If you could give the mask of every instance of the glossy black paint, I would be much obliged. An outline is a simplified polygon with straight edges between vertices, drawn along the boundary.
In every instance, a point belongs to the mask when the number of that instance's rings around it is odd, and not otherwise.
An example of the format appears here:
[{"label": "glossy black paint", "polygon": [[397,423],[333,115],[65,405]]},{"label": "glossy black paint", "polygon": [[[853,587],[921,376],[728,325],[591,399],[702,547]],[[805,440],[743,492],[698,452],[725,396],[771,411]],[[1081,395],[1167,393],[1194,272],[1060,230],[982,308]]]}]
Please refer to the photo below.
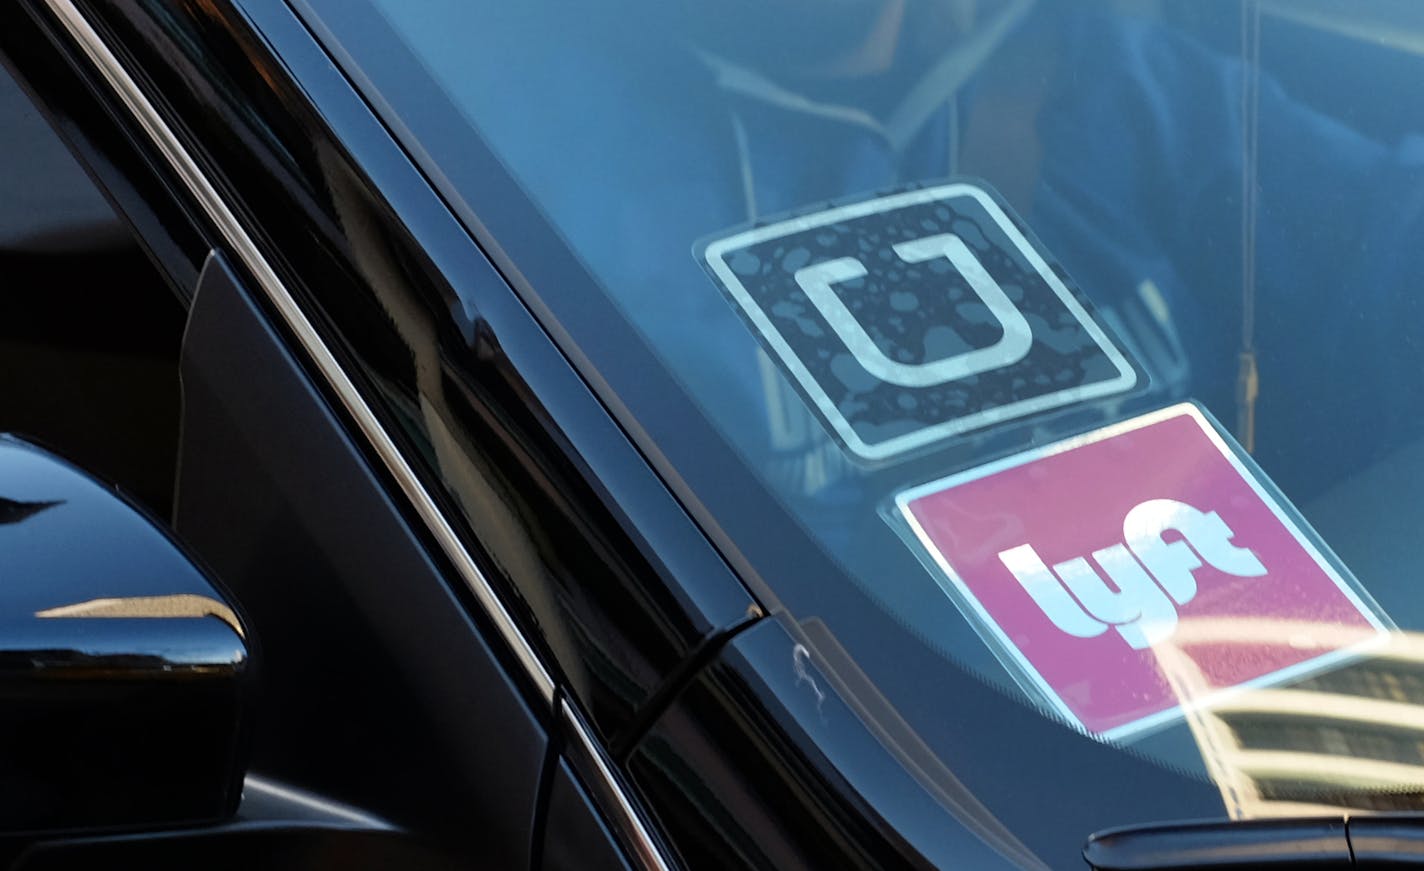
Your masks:
[{"label": "glossy black paint", "polygon": [[65,831],[186,824],[221,819],[237,807],[247,750],[252,670],[243,623],[227,601],[168,534],[107,487],[38,448],[10,437],[0,437],[0,561],[6,573],[0,596],[0,741],[6,751],[0,767],[0,832]]},{"label": "glossy black paint", "polygon": [[1362,869],[1379,869],[1424,866],[1424,817],[1417,815],[1387,815],[1376,817],[1361,816],[1350,818],[1346,825],[1355,867]]},{"label": "glossy black paint", "polygon": [[1245,822],[1205,822],[1136,827],[1094,834],[1083,849],[1084,860],[1096,871],[1147,871],[1151,869],[1221,869],[1225,871],[1265,868],[1341,869],[1354,867],[1345,822],[1341,817],[1307,820],[1264,820]]},{"label": "glossy black paint", "polygon": [[[176,126],[317,321],[451,516],[463,520],[473,548],[601,735],[615,741],[651,716],[643,707],[721,630],[745,618],[752,601],[475,246],[282,4],[254,3],[262,33],[226,4],[192,5],[178,13],[167,3],[132,1],[92,6],[94,20],[163,99]],[[267,41],[285,46],[278,64]],[[361,149],[359,164],[347,149]]]},{"label": "glossy black paint", "polygon": [[17,843],[14,863],[4,865],[14,871],[105,868],[196,869],[207,871],[262,869],[429,869],[433,871],[471,867],[469,860],[439,848],[419,833],[403,830],[384,820],[283,783],[249,777],[244,783],[242,801],[234,817],[217,824],[154,831],[89,834]]},{"label": "glossy black paint", "polygon": [[1424,816],[1405,814],[1397,815],[1295,819],[1238,820],[1171,822],[1111,830],[1093,835],[1083,849],[1084,860],[1096,871],[1167,871],[1171,869],[1217,869],[1225,871],[1276,868],[1337,869],[1357,868],[1370,869],[1424,867]]},{"label": "glossy black paint", "polygon": [[432,559],[267,320],[219,257],[213,256],[202,275],[189,320],[182,362],[185,397],[182,456],[175,523],[227,581],[266,640],[262,711],[254,742],[252,768],[298,786],[354,804],[443,845],[451,852],[500,868],[528,865],[538,782],[547,751],[545,712],[528,701],[447,585],[445,568]]},{"label": "glossy black paint", "polygon": [[549,770],[549,793],[541,823],[540,847],[534,867],[543,871],[631,871],[632,866],[623,854],[613,833],[603,821],[596,804],[568,761],[560,757]]},{"label": "glossy black paint", "polygon": [[353,871],[383,871],[387,869],[419,869],[431,871],[451,871],[470,867],[399,832],[377,832],[284,824],[246,824],[209,832],[171,832],[156,836],[73,840],[46,844],[32,849],[16,862],[12,871],[75,871],[98,868],[141,868],[150,871],[249,871],[260,868],[266,871],[303,871],[307,869],[338,868]]}]

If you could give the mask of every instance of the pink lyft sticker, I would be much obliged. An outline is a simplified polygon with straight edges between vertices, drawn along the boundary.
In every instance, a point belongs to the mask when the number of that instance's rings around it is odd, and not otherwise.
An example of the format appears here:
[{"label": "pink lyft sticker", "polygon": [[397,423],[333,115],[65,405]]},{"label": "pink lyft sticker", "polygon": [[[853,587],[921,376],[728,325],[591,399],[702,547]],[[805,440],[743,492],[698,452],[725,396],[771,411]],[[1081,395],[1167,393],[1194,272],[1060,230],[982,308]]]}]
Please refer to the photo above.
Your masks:
[{"label": "pink lyft sticker", "polygon": [[1070,720],[1093,734],[1116,739],[1167,721],[1236,688],[1277,684],[1343,661],[1389,632],[1386,619],[1370,606],[1324,549],[1246,466],[1196,406],[1183,404],[914,488],[896,496],[897,507],[944,576],[941,582],[1028,683]]}]

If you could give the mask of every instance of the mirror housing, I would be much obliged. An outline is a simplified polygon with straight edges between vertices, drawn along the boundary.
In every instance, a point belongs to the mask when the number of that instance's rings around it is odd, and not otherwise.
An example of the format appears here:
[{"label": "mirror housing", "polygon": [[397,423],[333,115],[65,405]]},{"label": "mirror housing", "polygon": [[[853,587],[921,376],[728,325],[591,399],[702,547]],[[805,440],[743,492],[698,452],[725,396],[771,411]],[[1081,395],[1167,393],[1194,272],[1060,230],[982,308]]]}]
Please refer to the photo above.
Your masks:
[{"label": "mirror housing", "polygon": [[0,436],[0,749],[0,835],[148,828],[212,822],[232,815],[240,798],[249,728],[252,668],[242,621],[225,598],[168,533],[113,490],[43,450],[11,436]]}]

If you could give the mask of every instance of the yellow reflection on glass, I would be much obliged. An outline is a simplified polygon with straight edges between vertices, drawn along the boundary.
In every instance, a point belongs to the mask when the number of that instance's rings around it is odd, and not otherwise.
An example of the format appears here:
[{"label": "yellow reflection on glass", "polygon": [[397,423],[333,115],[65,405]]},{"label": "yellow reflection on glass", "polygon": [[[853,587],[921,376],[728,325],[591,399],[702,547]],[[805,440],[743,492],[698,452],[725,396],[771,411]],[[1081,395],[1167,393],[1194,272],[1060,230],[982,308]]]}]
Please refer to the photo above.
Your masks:
[{"label": "yellow reflection on glass", "polygon": [[[1424,808],[1424,635],[1398,630],[1363,639],[1358,629],[1322,622],[1224,618],[1184,621],[1171,639],[1151,648],[1182,707],[1184,717],[1212,779],[1219,787],[1228,815],[1236,819]],[[1304,675],[1291,686],[1223,688],[1213,685],[1192,648],[1283,645],[1304,650],[1350,648],[1350,655],[1322,671]]]}]

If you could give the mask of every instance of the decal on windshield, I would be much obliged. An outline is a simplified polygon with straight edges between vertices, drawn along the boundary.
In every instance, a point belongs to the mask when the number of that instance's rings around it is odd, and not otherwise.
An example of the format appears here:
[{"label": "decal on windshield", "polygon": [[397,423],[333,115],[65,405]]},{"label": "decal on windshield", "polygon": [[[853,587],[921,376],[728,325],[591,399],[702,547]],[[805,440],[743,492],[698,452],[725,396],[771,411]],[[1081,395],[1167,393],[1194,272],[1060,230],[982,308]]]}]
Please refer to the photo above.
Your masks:
[{"label": "decal on windshield", "polygon": [[854,454],[869,460],[884,459],[966,431],[1130,389],[1137,383],[1137,372],[1059,275],[986,191],[968,183],[954,183],[834,208],[743,232],[708,243],[703,253],[707,266],[830,427]]},{"label": "decal on windshield", "polygon": [[896,508],[953,598],[1025,686],[1085,731],[1118,739],[1162,723],[1239,687],[1280,684],[1342,662],[1385,638],[1391,626],[1339,562],[1195,405],[1184,404],[910,489],[895,497]]}]

